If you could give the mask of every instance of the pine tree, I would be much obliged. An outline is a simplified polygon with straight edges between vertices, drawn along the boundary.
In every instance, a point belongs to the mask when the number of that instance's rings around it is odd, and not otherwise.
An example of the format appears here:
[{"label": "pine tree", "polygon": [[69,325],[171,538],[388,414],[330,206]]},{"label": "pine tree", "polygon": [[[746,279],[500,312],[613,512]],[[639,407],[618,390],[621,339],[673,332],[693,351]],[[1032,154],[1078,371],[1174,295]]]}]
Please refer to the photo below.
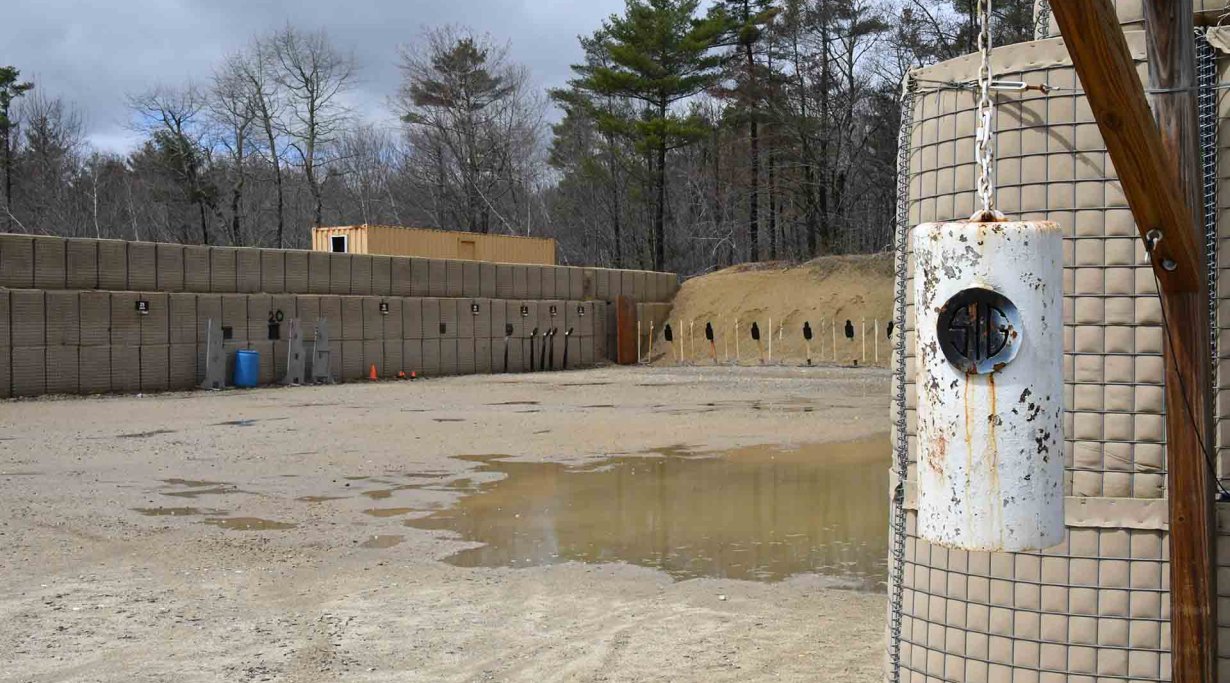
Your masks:
[{"label": "pine tree", "polygon": [[719,15],[700,19],[696,15],[700,0],[627,0],[625,14],[612,16],[604,24],[602,32],[610,63],[586,66],[576,86],[600,95],[629,98],[644,105],[640,112],[607,114],[601,124],[608,129],[621,130],[633,137],[639,150],[647,155],[651,164],[655,199],[652,240],[653,268],[665,268],[665,216],[667,201],[666,162],[668,152],[692,143],[705,134],[706,129],[695,117],[680,115],[673,106],[707,89],[717,81],[722,57],[712,51],[726,24]]},{"label": "pine tree", "polygon": [[760,139],[760,111],[766,98],[768,76],[760,62],[760,55],[766,51],[765,37],[767,28],[779,11],[774,0],[721,0],[711,9],[711,16],[724,24],[725,34],[723,43],[732,46],[728,58],[728,67],[733,83],[720,93],[734,100],[736,105],[735,115],[746,121],[748,127],[749,165],[748,223],[751,261],[758,261],[760,257],[759,243]]},{"label": "pine tree", "polygon": [[19,82],[20,71],[13,66],[0,67],[0,141],[3,145],[3,156],[5,213],[6,229],[11,230],[13,218],[12,209],[12,158],[16,126],[15,122],[11,116],[11,106],[14,99],[23,95],[34,87],[33,82]]}]

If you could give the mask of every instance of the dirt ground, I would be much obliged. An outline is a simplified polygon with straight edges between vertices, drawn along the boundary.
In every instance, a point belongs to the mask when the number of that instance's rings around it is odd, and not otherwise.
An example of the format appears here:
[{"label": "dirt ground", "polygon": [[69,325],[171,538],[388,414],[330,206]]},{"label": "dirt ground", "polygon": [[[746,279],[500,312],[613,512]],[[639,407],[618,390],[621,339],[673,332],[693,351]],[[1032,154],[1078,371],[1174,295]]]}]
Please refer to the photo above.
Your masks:
[{"label": "dirt ground", "polygon": [[[815,574],[766,583],[707,578],[678,581],[656,570],[624,564],[561,564],[523,568],[461,568],[439,560],[472,545],[443,532],[407,528],[402,517],[375,517],[362,511],[390,505],[412,508],[411,517],[456,501],[456,491],[420,484],[465,477],[477,464],[451,456],[500,453],[518,459],[583,463],[674,446],[715,450],[752,445],[817,443],[883,434],[888,428],[888,374],[878,369],[786,368],[622,368],[551,374],[467,377],[405,383],[0,403],[0,681],[571,681],[733,681],[766,680],[880,681],[885,595],[839,589]],[[287,528],[250,529],[215,526],[223,510],[232,518],[259,518]],[[146,516],[136,509],[199,508],[181,516]],[[398,546],[380,548],[371,540],[386,533],[405,536]],[[773,409],[783,400],[808,402],[815,411]]]},{"label": "dirt ground", "polygon": [[[888,336],[886,326],[893,316],[893,256],[889,254],[820,257],[802,264],[766,263],[737,266],[686,281],[675,298],[669,316],[675,344],[667,344],[662,330],[655,330],[654,359],[657,364],[677,364],[681,354],[686,363],[712,364],[711,350],[705,338],[705,323],[713,325],[717,359],[723,363],[758,364],[762,354],[768,359],[768,330],[771,319],[775,333],[772,351],[772,362],[790,365],[804,365],[809,352],[814,362],[888,366],[896,336]],[[758,349],[749,332],[754,321],[762,332],[763,349]],[[804,322],[809,323],[814,337],[809,344],[803,336]],[[845,321],[851,321],[853,338],[845,336]],[[739,342],[736,350],[734,324],[739,321]]]}]

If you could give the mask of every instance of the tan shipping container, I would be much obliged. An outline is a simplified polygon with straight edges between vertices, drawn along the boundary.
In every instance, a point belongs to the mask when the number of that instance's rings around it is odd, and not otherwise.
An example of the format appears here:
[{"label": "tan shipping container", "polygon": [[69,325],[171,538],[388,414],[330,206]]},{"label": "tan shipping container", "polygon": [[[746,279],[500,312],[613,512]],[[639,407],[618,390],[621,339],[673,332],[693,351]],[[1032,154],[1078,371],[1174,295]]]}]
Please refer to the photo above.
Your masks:
[{"label": "tan shipping container", "polygon": [[556,265],[556,244],[554,239],[401,227],[359,225],[314,228],[312,232],[312,250],[320,252],[342,251],[346,253],[397,256],[404,256],[505,263]]}]

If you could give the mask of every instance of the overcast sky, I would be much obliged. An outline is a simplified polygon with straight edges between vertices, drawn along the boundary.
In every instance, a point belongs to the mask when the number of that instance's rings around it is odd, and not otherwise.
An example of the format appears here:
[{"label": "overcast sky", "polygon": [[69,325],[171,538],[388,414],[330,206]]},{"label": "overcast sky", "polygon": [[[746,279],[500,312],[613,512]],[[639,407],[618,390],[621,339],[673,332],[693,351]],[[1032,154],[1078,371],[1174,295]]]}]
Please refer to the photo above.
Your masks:
[{"label": "overcast sky", "polygon": [[544,87],[563,84],[569,77],[568,66],[581,58],[576,36],[593,32],[605,17],[623,8],[624,0],[4,0],[4,19],[0,24],[0,64],[16,66],[44,92],[75,103],[84,116],[90,141],[104,150],[125,152],[134,145],[134,134],[126,128],[125,95],[160,83],[174,85],[193,79],[205,81],[223,55],[244,45],[250,38],[289,23],[304,29],[326,28],[339,49],[352,51],[361,69],[353,100],[365,119],[392,122],[386,101],[398,87],[397,48],[415,41],[426,26],[457,23],[511,42],[511,58],[528,66],[535,80]]}]

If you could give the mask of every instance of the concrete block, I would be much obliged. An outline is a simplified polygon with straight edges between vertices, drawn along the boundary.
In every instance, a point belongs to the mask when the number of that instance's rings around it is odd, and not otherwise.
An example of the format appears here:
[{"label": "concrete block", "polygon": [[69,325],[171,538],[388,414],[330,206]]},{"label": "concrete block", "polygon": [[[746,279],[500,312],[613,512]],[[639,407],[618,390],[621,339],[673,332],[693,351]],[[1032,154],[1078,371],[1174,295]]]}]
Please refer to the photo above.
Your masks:
[{"label": "concrete block", "polygon": [[515,266],[508,264],[495,264],[495,289],[494,298],[505,299],[511,299],[515,297],[513,284]]},{"label": "concrete block", "polygon": [[307,293],[324,294],[331,293],[331,271],[332,261],[328,252],[308,252],[308,288]]},{"label": "concrete block", "polygon": [[634,278],[634,294],[638,301],[647,302],[652,300],[649,296],[648,287],[649,273],[645,271],[636,271]]},{"label": "concrete block", "polygon": [[277,378],[274,345],[273,341],[261,341],[252,343],[250,348],[258,352],[258,383],[263,385],[273,384]]},{"label": "concrete block", "polygon": [[481,295],[481,268],[479,263],[475,261],[467,261],[462,263],[462,296],[467,297],[477,297]]},{"label": "concrete block", "polygon": [[300,250],[288,250],[283,252],[284,291],[293,294],[304,294],[309,293],[309,252]]},{"label": "concrete block", "polygon": [[426,298],[421,300],[422,304],[421,309],[422,330],[421,337],[424,339],[439,339],[442,335],[440,330],[441,316],[441,300],[436,298]]},{"label": "concrete block", "polygon": [[464,295],[464,288],[465,262],[454,260],[446,260],[446,297],[457,298]]},{"label": "concrete block", "polygon": [[421,341],[422,356],[421,354],[421,362],[422,366],[419,373],[426,377],[435,377],[441,375],[441,355],[440,340],[437,338],[426,338]]},{"label": "concrete block", "polygon": [[79,393],[78,373],[79,369],[78,346],[46,346],[45,369],[46,393],[53,394],[75,394]]},{"label": "concrete block", "polygon": [[166,292],[179,292],[184,290],[185,284],[185,246],[176,244],[156,244],[156,270],[157,289]]},{"label": "concrete block", "polygon": [[126,346],[111,346],[110,379],[110,391],[122,393],[134,393],[140,390],[141,382],[140,346]]},{"label": "concrete block", "polygon": [[46,349],[42,346],[30,346],[28,347],[14,347],[10,350],[11,358],[11,379],[12,395],[19,397],[37,396],[46,393]]},{"label": "concrete block", "polygon": [[362,370],[362,378],[368,378],[371,365],[375,363],[377,370],[377,376],[385,376],[387,371],[385,366],[384,351],[384,340],[376,339],[374,340],[364,340],[362,344],[363,353]]},{"label": "concrete block", "polygon": [[247,313],[246,320],[247,330],[245,339],[251,343],[269,341],[269,326],[271,317],[276,321],[272,307],[272,301],[270,296],[266,294],[248,294],[247,299]]},{"label": "concrete block", "polygon": [[391,308],[389,314],[382,314],[381,309],[381,303],[385,300],[379,297],[367,296],[361,298],[361,306],[363,319],[362,324],[362,340],[378,340],[383,338],[384,319],[391,315]]},{"label": "concrete block", "polygon": [[150,242],[129,242],[127,246],[127,268],[128,276],[127,289],[133,291],[152,291],[157,289],[157,258],[156,243]]},{"label": "concrete block", "polygon": [[183,264],[183,283],[184,291],[200,293],[206,293],[211,291],[211,251],[209,247],[194,245],[184,247]]},{"label": "concrete block", "polygon": [[451,376],[459,374],[458,353],[458,339],[439,339],[440,349],[440,365],[438,374],[445,376]]},{"label": "concrete block", "polygon": [[168,390],[186,390],[194,388],[197,383],[197,357],[195,344],[170,344],[169,349],[168,374]]},{"label": "concrete block", "polygon": [[512,265],[507,267],[511,268],[512,278],[512,298],[517,299],[524,299],[528,297],[529,287],[528,283],[529,273],[529,267],[522,265]]},{"label": "concrete block", "polygon": [[115,240],[102,240],[97,243],[98,255],[98,288],[104,290],[127,290],[127,242]]},{"label": "concrete block", "polygon": [[343,374],[344,363],[342,342],[334,337],[330,339],[331,352],[329,358],[330,375],[335,382],[341,381],[345,381]]},{"label": "concrete block", "polygon": [[78,392],[85,394],[107,393],[111,391],[111,347],[106,345],[100,346],[82,346],[78,348]]},{"label": "concrete block", "polygon": [[479,263],[480,273],[480,285],[479,296],[488,299],[496,298],[496,273],[497,269],[495,264],[491,263]]},{"label": "concrete block", "polygon": [[222,321],[222,295],[209,294],[197,296],[196,313],[196,343],[203,345],[207,343],[208,320]]},{"label": "concrete block", "polygon": [[606,269],[593,269],[594,281],[594,298],[601,300],[605,300],[609,298],[609,271]]},{"label": "concrete block", "polygon": [[586,301],[576,305],[578,319],[577,324],[577,333],[582,336],[586,337],[593,336],[594,332],[595,314],[595,308],[592,301]]},{"label": "concrete block", "polygon": [[371,294],[378,296],[390,296],[392,292],[391,276],[392,258],[388,256],[371,256]]},{"label": "concrete block", "polygon": [[582,289],[581,296],[582,300],[591,300],[597,297],[597,281],[598,273],[597,269],[591,268],[580,268],[580,275],[582,282]]},{"label": "concrete block", "polygon": [[401,301],[402,309],[402,339],[421,339],[423,335],[423,300],[416,298],[406,298]]},{"label": "concrete block", "polygon": [[596,339],[592,336],[580,338],[580,367],[592,367],[595,363]]},{"label": "concrete block", "polygon": [[363,349],[364,343],[360,338],[351,340],[342,340],[340,344],[342,351],[341,377],[343,381],[355,381],[363,378],[366,374],[366,369],[363,364]]},{"label": "concrete block", "polygon": [[148,312],[143,314],[134,309],[133,312],[137,317],[140,327],[140,344],[165,345],[169,343],[169,295],[161,292],[142,292],[137,294],[138,300],[148,302]]},{"label": "concrete block", "polygon": [[305,345],[314,339],[314,326],[321,316],[321,308],[320,297],[308,295],[300,295],[295,297],[296,303],[296,315],[301,320],[304,337]]},{"label": "concrete block", "polygon": [[[222,321],[224,340],[234,342],[248,342],[248,295],[236,294],[229,294],[221,296]],[[228,328],[231,332],[228,340],[226,333]]]},{"label": "concrete block", "polygon": [[7,290],[0,289],[0,348],[9,348],[12,344],[11,337],[10,314],[10,296]]},{"label": "concrete block", "polygon": [[495,341],[493,363],[499,364],[495,366],[499,371],[513,373],[523,372],[527,365],[525,361],[526,357],[526,343],[524,339],[519,337],[509,339],[505,348],[505,341],[501,339]]},{"label": "concrete block", "polygon": [[214,293],[231,293],[239,291],[236,271],[237,265],[237,250],[229,247],[210,247],[210,291]]},{"label": "concrete block", "polygon": [[343,338],[343,333],[344,321],[342,311],[342,298],[335,296],[323,296],[319,298],[320,312],[319,317],[328,321],[331,340],[339,340]]},{"label": "concrete block", "polygon": [[[289,332],[289,321],[293,318],[300,317],[297,307],[297,297],[289,294],[271,295],[269,307],[274,322],[277,326],[276,330],[266,330],[266,339],[275,342],[275,359],[280,348],[285,347]],[[286,369],[284,364],[276,366],[277,380],[281,379]],[[277,340],[268,337],[271,331],[276,333]],[[269,323],[267,318],[267,329]]]},{"label": "concrete block", "polygon": [[242,293],[256,293],[261,291],[262,282],[261,265],[261,250],[253,248],[241,248],[236,251],[236,291]]},{"label": "concrete block", "polygon": [[578,311],[578,306],[583,307],[582,303],[575,301],[565,301],[563,304],[563,318],[564,322],[560,325],[561,329],[561,333],[569,329],[573,329],[575,335],[580,336],[581,315]]},{"label": "concrete block", "polygon": [[540,299],[545,298],[543,290],[543,268],[538,266],[526,266],[526,293],[524,297],[530,299]]},{"label": "concrete block", "polygon": [[78,299],[77,309],[78,313],[78,343],[83,346],[104,346],[109,345],[111,332],[110,327],[111,299],[110,293],[104,292],[87,291],[73,293]]},{"label": "concrete block", "polygon": [[555,320],[561,313],[559,302],[554,300],[540,301],[536,308],[537,312],[537,316],[535,324],[543,331],[559,325],[563,322]]},{"label": "concrete block", "polygon": [[11,288],[32,288],[34,281],[34,241],[33,237],[22,235],[0,234],[0,286]]},{"label": "concrete block", "polygon": [[[471,310],[469,315],[473,320],[473,328],[471,336],[478,339],[486,339],[492,337],[492,314],[494,307],[492,300],[486,299],[475,299],[470,301]],[[472,313],[472,307],[475,305],[479,306],[477,314]],[[503,306],[501,301],[500,307],[502,313]]]},{"label": "concrete block", "polygon": [[423,344],[421,339],[406,339],[402,341],[402,356],[401,365],[408,376],[411,372],[423,373]]},{"label": "concrete block", "polygon": [[96,289],[98,285],[98,240],[72,238],[66,241],[66,279],[65,286],[69,289],[79,290]]},{"label": "concrete block", "polygon": [[476,331],[476,322],[472,307],[478,305],[481,314],[482,307],[476,299],[464,299],[456,301],[457,319],[457,328],[456,337],[462,339],[470,339],[474,338]]},{"label": "concrete block", "polygon": [[398,372],[405,371],[408,376],[409,372],[403,365],[403,340],[399,338],[386,339],[380,343],[383,345],[383,364],[380,368],[381,377],[391,378],[395,378]]},{"label": "concrete block", "polygon": [[79,296],[77,292],[60,290],[45,291],[44,301],[46,326],[46,346],[77,346],[80,342]]},{"label": "concrete block", "polygon": [[573,269],[566,267],[557,267],[549,269],[554,273],[555,280],[553,297],[564,300],[571,299],[580,299],[579,295],[575,296],[570,295],[571,280],[570,271]]},{"label": "concrete block", "polygon": [[66,285],[66,240],[58,237],[36,237],[34,241],[34,256],[35,260],[34,279],[34,287],[49,290],[56,289],[64,289]]},{"label": "concrete block", "polygon": [[457,338],[459,334],[459,300],[450,298],[440,300],[440,336],[443,338]]},{"label": "concrete block", "polygon": [[330,268],[330,281],[329,292],[333,294],[351,294],[353,256],[349,254],[337,253],[328,253]]},{"label": "concrete block", "polygon": [[428,287],[427,296],[439,298],[448,296],[448,265],[446,261],[439,259],[428,259]]},{"label": "concrete block", "polygon": [[390,257],[390,282],[389,295],[402,297],[411,296],[413,291],[412,284],[412,259],[403,257]]},{"label": "concrete block", "polygon": [[[618,297],[626,294],[623,286],[625,271],[615,270],[608,271],[609,292],[608,301],[612,302],[616,301]],[[631,278],[629,277],[627,282],[631,283]]]},{"label": "concrete block", "polygon": [[168,295],[168,343],[175,344],[195,344],[196,340],[197,295],[188,293],[175,293]]},{"label": "concrete block", "polygon": [[140,388],[142,392],[149,392],[166,391],[169,385],[169,345],[143,345],[140,349]]},{"label": "concrete block", "polygon": [[586,280],[587,269],[569,267],[567,270],[569,278],[569,282],[567,298],[574,301],[580,301],[592,298],[592,291],[587,297],[585,284]]},{"label": "concrete block", "polygon": [[387,305],[388,313],[381,316],[382,332],[380,336],[386,340],[400,340],[404,338],[403,331],[403,316],[404,299],[396,297],[386,297],[379,300]]},{"label": "concrete block", "polygon": [[45,299],[43,290],[13,290],[9,293],[10,301],[10,338],[12,347],[42,347],[46,345],[45,308]]},{"label": "concrete block", "polygon": [[541,298],[549,299],[557,297],[556,290],[558,280],[556,274],[557,267],[543,266],[539,268],[539,273],[542,281],[541,290]]},{"label": "concrete block", "polygon": [[350,267],[351,281],[349,293],[353,295],[372,295],[373,277],[373,256],[362,254],[352,254],[350,258]]},{"label": "concrete block", "polygon": [[507,319],[508,306],[506,301],[496,299],[488,301],[489,315],[489,333],[487,337],[492,339],[501,338],[505,335],[505,327]]},{"label": "concrete block", "polygon": [[360,340],[364,339],[363,312],[363,301],[361,297],[348,297],[341,297],[341,313],[342,325],[340,331],[334,331],[335,338],[346,340]]},{"label": "concrete block", "polygon": [[421,297],[431,296],[430,291],[430,277],[431,261],[427,259],[417,258],[411,258],[411,289],[410,296]]},{"label": "concrete block", "polygon": [[492,371],[492,362],[491,353],[492,341],[488,338],[476,338],[474,341],[474,352],[475,368],[474,372],[480,374],[490,374]]},{"label": "concrete block", "polygon": [[631,298],[634,302],[641,303],[640,294],[636,284],[637,276],[637,271],[620,271],[621,283],[621,289],[620,293],[624,296]]},{"label": "concrete block", "polygon": [[642,287],[642,292],[644,300],[648,302],[659,302],[658,293],[658,273],[652,272],[645,273],[644,283]]},{"label": "concrete block", "polygon": [[456,340],[457,357],[456,362],[456,374],[461,375],[471,375],[475,374],[477,365],[476,360],[476,355],[475,340],[472,338],[460,338]]},{"label": "concrete block", "polygon": [[271,249],[260,249],[259,253],[261,282],[259,291],[265,293],[281,293],[286,291],[286,251]]}]

